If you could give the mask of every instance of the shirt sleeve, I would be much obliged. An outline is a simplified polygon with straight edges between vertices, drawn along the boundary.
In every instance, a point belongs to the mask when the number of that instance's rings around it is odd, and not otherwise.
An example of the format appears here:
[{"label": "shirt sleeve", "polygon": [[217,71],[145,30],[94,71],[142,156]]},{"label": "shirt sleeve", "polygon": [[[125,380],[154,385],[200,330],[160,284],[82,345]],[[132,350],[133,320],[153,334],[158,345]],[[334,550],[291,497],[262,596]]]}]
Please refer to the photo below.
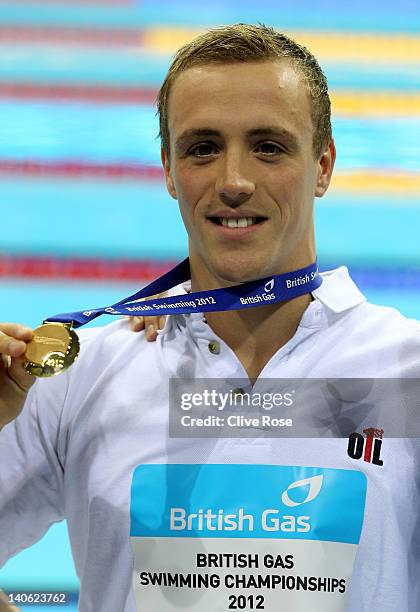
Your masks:
[{"label": "shirt sleeve", "polygon": [[0,568],[4,565],[9,558],[38,541],[47,531],[51,524],[64,519],[64,498],[63,489],[66,436],[60,429],[61,415],[67,387],[67,375],[62,375],[56,379],[47,379],[36,382],[30,391],[21,414],[15,420],[4,427],[0,433]]}]

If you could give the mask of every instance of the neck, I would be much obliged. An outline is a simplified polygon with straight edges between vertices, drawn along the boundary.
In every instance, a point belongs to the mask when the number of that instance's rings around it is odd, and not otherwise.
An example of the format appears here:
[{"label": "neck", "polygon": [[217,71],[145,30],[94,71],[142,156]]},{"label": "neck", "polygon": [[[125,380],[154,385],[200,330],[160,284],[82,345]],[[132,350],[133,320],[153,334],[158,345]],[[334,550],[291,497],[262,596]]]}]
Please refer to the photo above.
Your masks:
[{"label": "neck", "polygon": [[[242,364],[252,382],[256,380],[265,366],[277,351],[289,341],[295,334],[303,314],[312,300],[311,294],[305,294],[290,300],[269,305],[235,311],[213,312],[206,313],[206,319],[213,332],[223,340],[234,352]],[[234,277],[228,282],[214,273],[193,248],[190,243],[189,249],[192,291],[198,291],[239,284],[240,279],[233,281]],[[294,250],[294,256],[284,257],[282,264],[276,269],[276,275],[304,268],[316,260],[314,239],[312,234],[312,239],[296,246]],[[273,274],[273,269],[261,270],[261,277],[267,277]]]},{"label": "neck", "polygon": [[[206,319],[213,332],[223,340],[234,352],[244,367],[250,380],[254,382],[273,355],[294,336],[304,312],[313,298],[307,294],[284,302],[236,311],[214,312],[206,313]],[[193,278],[192,287],[193,291],[198,290]]]}]

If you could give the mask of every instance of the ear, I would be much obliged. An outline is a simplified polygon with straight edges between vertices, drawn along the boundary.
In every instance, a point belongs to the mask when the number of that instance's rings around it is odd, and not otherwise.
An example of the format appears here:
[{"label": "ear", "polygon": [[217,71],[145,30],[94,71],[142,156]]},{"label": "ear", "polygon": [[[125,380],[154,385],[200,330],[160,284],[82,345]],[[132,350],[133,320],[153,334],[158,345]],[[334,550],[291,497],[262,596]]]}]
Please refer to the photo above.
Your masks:
[{"label": "ear", "polygon": [[166,153],[163,147],[161,147],[161,157],[162,165],[164,170],[165,178],[167,189],[170,195],[175,199],[177,199],[177,195],[175,187],[170,168],[169,158]]},{"label": "ear", "polygon": [[320,158],[318,164],[318,176],[315,191],[315,197],[322,197],[328,189],[331,179],[336,157],[336,152],[334,140],[332,139],[327,148]]}]

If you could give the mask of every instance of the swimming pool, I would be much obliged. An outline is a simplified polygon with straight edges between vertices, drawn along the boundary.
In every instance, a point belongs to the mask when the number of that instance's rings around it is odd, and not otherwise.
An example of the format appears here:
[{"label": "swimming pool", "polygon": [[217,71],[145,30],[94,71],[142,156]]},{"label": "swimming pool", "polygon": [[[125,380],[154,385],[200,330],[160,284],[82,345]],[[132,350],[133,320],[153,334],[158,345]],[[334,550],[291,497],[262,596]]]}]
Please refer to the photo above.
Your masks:
[{"label": "swimming pool", "polygon": [[[41,2],[0,2],[0,114],[4,118],[0,143],[0,173],[3,232],[0,244],[0,256],[51,258],[59,264],[62,258],[79,259],[177,261],[186,255],[186,236],[175,202],[167,195],[161,175],[151,173],[144,179],[105,175],[112,163],[124,169],[158,167],[160,157],[155,110],[150,102],[132,103],[131,98],[157,89],[165,73],[174,44],[200,26],[239,21],[263,21],[316,39],[336,103],[332,112],[338,152],[337,180],[326,197],[316,202],[316,224],[321,270],[345,264],[371,301],[396,307],[407,316],[420,318],[420,256],[418,242],[420,226],[420,184],[419,180],[420,128],[419,96],[420,88],[419,6],[407,0],[395,6],[377,1],[344,3],[339,11],[334,0],[319,1],[316,12],[309,0],[288,3],[271,0],[262,7],[248,0],[240,3],[217,0],[208,5],[188,1],[134,2],[126,1],[106,6],[99,3]],[[34,326],[51,313],[108,304],[138,289],[145,280],[141,277],[125,282],[47,278],[24,275],[3,276],[0,286],[0,320],[17,320]],[[18,590],[64,589],[77,594],[78,582],[73,567],[65,522],[53,526],[39,543],[15,557],[0,572],[0,585]],[[328,45],[328,36],[362,34],[366,58],[357,57],[358,45]],[[105,34],[118,29],[119,42],[107,43]],[[68,168],[65,174],[56,173],[52,165],[59,162]],[[44,169],[35,175],[28,167],[34,160]],[[68,607],[49,607],[45,610],[76,610],[75,601]],[[359,104],[361,94],[369,96],[362,111]],[[18,164],[19,172],[6,171],[11,162]],[[89,42],[83,28],[97,37]],[[80,164],[79,173],[71,171],[71,164]],[[44,607],[21,606],[22,612]],[[89,165],[99,165],[105,171],[93,171]],[[60,35],[74,42],[60,43]],[[99,30],[104,42],[98,44]]]}]

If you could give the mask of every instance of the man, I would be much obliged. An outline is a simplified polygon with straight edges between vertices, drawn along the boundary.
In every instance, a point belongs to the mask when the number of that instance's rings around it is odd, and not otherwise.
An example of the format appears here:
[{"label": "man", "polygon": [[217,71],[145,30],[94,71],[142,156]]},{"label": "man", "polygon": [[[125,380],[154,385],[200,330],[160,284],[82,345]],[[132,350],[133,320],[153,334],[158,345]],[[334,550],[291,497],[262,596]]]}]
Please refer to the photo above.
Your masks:
[{"label": "man", "polygon": [[[419,449],[414,440],[387,440],[373,463],[350,451],[350,440],[364,444],[361,430],[351,438],[317,439],[263,437],[257,426],[253,437],[171,437],[168,433],[169,379],[241,379],[256,391],[264,379],[412,377],[418,375],[419,324],[405,319],[396,311],[367,304],[344,268],[325,274],[320,288],[284,302],[235,311],[170,316],[156,343],[147,343],[143,335],[131,334],[125,321],[83,333],[81,357],[65,376],[37,383],[24,401],[33,380],[21,370],[21,360],[33,332],[15,324],[1,325],[0,351],[4,357],[0,414],[4,428],[0,435],[0,532],[2,540],[0,563],[41,537],[52,522],[67,518],[76,569],[81,581],[79,610],[91,611],[264,609],[268,610],[413,612],[418,609],[419,533]],[[316,260],[312,204],[328,190],[335,159],[327,84],[315,57],[297,43],[267,27],[239,24],[209,31],[178,51],[159,94],[162,158],[168,192],[177,201],[188,233],[191,283],[177,289],[182,293],[212,290],[305,268]]]}]

